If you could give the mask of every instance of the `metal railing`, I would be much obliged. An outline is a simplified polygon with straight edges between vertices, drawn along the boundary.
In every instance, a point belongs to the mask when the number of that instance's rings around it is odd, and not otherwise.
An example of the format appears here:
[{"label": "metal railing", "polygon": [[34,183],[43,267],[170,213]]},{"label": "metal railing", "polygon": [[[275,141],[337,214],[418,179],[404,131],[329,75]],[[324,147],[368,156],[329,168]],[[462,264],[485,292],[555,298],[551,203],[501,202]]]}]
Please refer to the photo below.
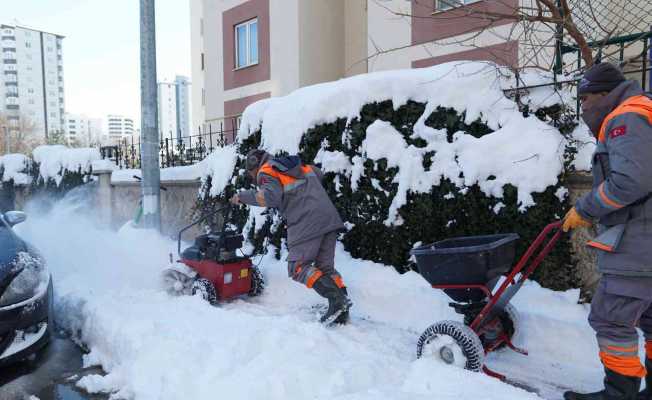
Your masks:
[{"label": "metal railing", "polygon": [[[179,136],[171,132],[161,136],[159,146],[159,164],[161,168],[184,166],[195,164],[201,161],[216,149],[235,142],[240,122],[239,116],[224,119],[214,120],[210,123],[205,124],[203,128],[199,127],[196,135]],[[108,159],[115,163],[119,168],[138,169],[141,165],[141,152],[140,139],[133,136],[114,145],[100,147],[100,152],[103,159]]]}]

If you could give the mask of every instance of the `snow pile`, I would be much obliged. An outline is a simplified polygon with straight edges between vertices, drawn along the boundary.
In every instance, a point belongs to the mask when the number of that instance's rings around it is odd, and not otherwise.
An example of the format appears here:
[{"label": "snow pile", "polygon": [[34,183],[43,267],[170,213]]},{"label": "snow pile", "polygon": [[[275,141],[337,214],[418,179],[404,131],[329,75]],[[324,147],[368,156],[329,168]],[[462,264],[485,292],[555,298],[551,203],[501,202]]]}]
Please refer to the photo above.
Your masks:
[{"label": "snow pile", "polygon": [[29,185],[32,181],[32,177],[27,172],[30,165],[30,161],[28,157],[22,154],[8,154],[0,157],[0,168],[3,172],[1,178],[0,176],[2,182],[8,182],[13,180],[14,185]]},{"label": "snow pile", "polygon": [[[188,181],[200,181],[204,182],[210,177],[212,182],[211,186],[210,195],[215,196],[219,195],[230,180],[237,160],[237,151],[234,145],[224,146],[216,149],[202,161],[194,165],[177,167],[164,168],[160,169],[160,182]],[[141,177],[142,174],[140,169],[125,169],[113,171],[111,179],[112,183],[127,183],[140,181],[133,176]]]},{"label": "snow pile", "polygon": [[[282,151],[297,153],[302,136],[312,127],[344,118],[350,121],[358,116],[364,104],[392,100],[395,110],[410,100],[427,104],[424,113],[414,126],[413,139],[422,138],[428,145],[422,148],[408,145],[400,133],[388,122],[378,120],[367,129],[366,138],[358,152],[362,155],[349,158],[344,153],[328,151],[328,143],[323,144],[316,160],[328,172],[346,173],[351,179],[353,191],[364,171],[364,162],[368,159],[374,160],[387,159],[388,167],[398,167],[399,171],[394,182],[400,186],[393,200],[386,224],[401,224],[396,218],[398,209],[405,204],[408,193],[426,193],[444,178],[451,180],[462,190],[477,183],[486,196],[503,198],[503,185],[510,184],[518,188],[518,199],[521,211],[535,204],[531,194],[542,192],[548,187],[556,185],[563,167],[566,139],[555,129],[533,116],[525,119],[514,102],[506,97],[503,91],[514,83],[508,72],[486,63],[470,62],[456,62],[423,69],[391,71],[361,75],[333,82],[302,88],[284,97],[264,100],[246,108],[238,140],[243,140],[261,128],[261,146],[271,153]],[[447,131],[426,127],[426,120],[438,107],[451,108],[464,115],[467,125],[479,119],[495,131],[478,139],[463,132],[455,133],[452,144],[447,141]],[[538,106],[550,105],[568,99],[549,88],[541,88],[530,101]],[[426,170],[420,161],[428,152],[434,152],[433,165]],[[542,82],[546,77],[532,74],[526,84]]]},{"label": "snow pile", "polygon": [[94,148],[71,148],[61,145],[43,145],[34,149],[33,154],[34,162],[39,163],[39,177],[46,181],[53,180],[58,186],[67,172],[78,173],[90,173],[93,161],[101,160],[101,156],[98,149]]},{"label": "snow pile", "polygon": [[[101,365],[108,375],[85,377],[76,384],[92,392],[114,393],[114,399],[158,400],[213,399],[217,396],[233,399],[329,399],[368,400],[385,399],[512,400],[536,399],[535,395],[486,376],[450,367],[432,359],[415,359],[416,339],[428,325],[444,319],[461,320],[448,306],[449,299],[412,271],[399,277],[393,270],[371,262],[353,259],[338,245],[335,261],[349,288],[354,304],[350,326],[327,329],[320,325],[310,306],[324,301],[312,291],[288,279],[285,262],[275,260],[271,254],[258,261],[268,283],[263,296],[212,307],[197,297],[170,298],[159,286],[158,275],[168,265],[167,254],[174,251],[176,244],[151,232],[126,228],[117,233],[99,229],[82,216],[87,207],[62,203],[48,216],[31,216],[18,232],[40,249],[48,261],[54,278],[56,311],[61,324],[72,332],[80,332],[81,340],[92,350],[85,360],[86,366]],[[529,349],[529,358],[507,350],[490,354],[487,366],[507,375],[512,381],[534,388],[543,398],[559,400],[565,388],[596,389],[601,385],[601,372],[594,336],[586,321],[587,307],[577,305],[578,291],[556,293],[529,282],[515,298],[515,305],[521,312],[521,323],[516,345]]]}]

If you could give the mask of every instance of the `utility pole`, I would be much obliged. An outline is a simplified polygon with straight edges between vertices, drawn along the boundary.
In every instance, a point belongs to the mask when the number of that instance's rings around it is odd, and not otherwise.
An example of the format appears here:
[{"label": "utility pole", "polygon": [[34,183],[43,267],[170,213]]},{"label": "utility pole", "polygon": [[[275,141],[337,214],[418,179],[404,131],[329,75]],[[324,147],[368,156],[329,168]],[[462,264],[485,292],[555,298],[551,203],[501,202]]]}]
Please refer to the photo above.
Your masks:
[{"label": "utility pole", "polygon": [[142,192],[143,224],[145,228],[160,230],[161,221],[160,208],[160,180],[159,157],[159,142],[157,104],[156,42],[155,37],[155,0],[140,0],[140,40],[141,48],[140,52],[141,68],[141,161],[142,179],[141,184]]}]

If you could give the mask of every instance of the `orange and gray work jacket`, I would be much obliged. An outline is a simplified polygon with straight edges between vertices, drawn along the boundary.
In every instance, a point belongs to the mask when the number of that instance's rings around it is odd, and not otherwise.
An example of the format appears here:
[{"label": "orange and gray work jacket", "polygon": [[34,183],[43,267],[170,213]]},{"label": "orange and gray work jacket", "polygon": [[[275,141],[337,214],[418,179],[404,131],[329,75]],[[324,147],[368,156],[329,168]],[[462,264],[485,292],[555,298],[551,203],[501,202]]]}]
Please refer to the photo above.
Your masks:
[{"label": "orange and gray work jacket", "polygon": [[625,81],[603,98],[598,105],[582,116],[598,139],[596,151],[593,157],[593,190],[576,201],[576,208],[579,214],[588,219],[597,219],[599,236],[588,244],[598,248],[598,267],[601,273],[630,276],[652,276],[652,182],[652,98],[643,92],[637,82]]},{"label": "orange and gray work jacket", "polygon": [[287,225],[287,238],[289,246],[319,237],[331,232],[344,229],[343,223],[335,207],[331,201],[321,183],[323,175],[319,168],[302,164],[298,156],[285,157],[268,159],[260,168],[256,179],[258,189],[239,192],[239,200],[248,205],[278,208]]}]

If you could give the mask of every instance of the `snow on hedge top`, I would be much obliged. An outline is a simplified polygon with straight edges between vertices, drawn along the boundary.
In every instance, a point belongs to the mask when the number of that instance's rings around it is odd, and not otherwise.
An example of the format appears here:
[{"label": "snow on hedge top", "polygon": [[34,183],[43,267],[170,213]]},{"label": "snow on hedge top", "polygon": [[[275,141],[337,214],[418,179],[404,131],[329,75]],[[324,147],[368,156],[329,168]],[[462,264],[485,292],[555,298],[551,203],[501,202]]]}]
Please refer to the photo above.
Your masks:
[{"label": "snow on hedge top", "polygon": [[0,157],[0,167],[3,171],[1,178],[2,178],[2,182],[9,182],[13,179],[14,185],[26,185],[30,184],[32,180],[31,176],[27,172],[30,161],[28,157],[22,154],[8,154]]},{"label": "snow on hedge top", "polygon": [[[391,100],[396,109],[411,100],[426,103],[426,110],[414,127],[414,136],[423,138],[429,144],[424,148],[408,146],[402,136],[387,122],[377,121],[369,127],[359,156],[354,157],[350,162],[344,154],[322,150],[315,161],[322,164],[325,171],[345,172],[350,175],[354,191],[362,171],[364,160],[387,158],[389,166],[400,167],[395,182],[400,186],[391,206],[388,224],[395,223],[396,212],[406,201],[407,192],[427,192],[445,176],[462,189],[477,183],[488,196],[502,197],[504,184],[511,184],[518,188],[518,196],[522,210],[534,204],[531,193],[544,191],[549,185],[555,185],[563,167],[564,138],[558,131],[534,117],[524,118],[515,103],[506,97],[503,90],[515,86],[510,73],[489,63],[477,62],[453,62],[429,68],[372,73],[299,89],[284,97],[267,99],[253,104],[245,110],[239,136],[241,141],[261,128],[262,147],[271,153],[282,151],[297,153],[302,136],[311,128],[319,124],[333,122],[340,118],[354,119],[365,104]],[[446,131],[433,129],[425,125],[426,118],[439,106],[454,109],[460,113],[465,112],[465,122],[470,124],[479,118],[495,131],[478,139],[462,132],[455,134],[453,143],[448,143]],[[549,88],[539,88],[532,101],[537,105],[549,105],[566,100]],[[423,154],[435,150],[432,167],[426,172],[421,162]],[[539,83],[546,78],[538,74],[527,77],[526,83]]]},{"label": "snow on hedge top", "polygon": [[39,175],[46,181],[50,179],[54,180],[57,185],[59,185],[64,176],[65,172],[90,172],[93,161],[102,159],[98,149],[94,148],[71,148],[61,145],[45,145],[34,148],[33,155],[34,161],[39,164]]},{"label": "snow on hedge top", "polygon": [[[262,100],[251,105],[245,110],[238,136],[240,140],[262,128],[262,147],[272,153],[283,150],[293,154],[298,152],[302,135],[316,125],[333,122],[340,118],[352,119],[358,116],[363,106],[370,103],[391,100],[396,109],[411,100],[455,109],[459,112],[466,112],[466,122],[470,123],[480,118],[493,130],[507,124],[518,110],[516,104],[504,95],[503,90],[515,86],[510,71],[485,62],[452,62],[428,68],[399,70],[363,74],[341,80],[301,88],[285,96]],[[536,104],[558,100],[554,96],[543,94],[543,89],[538,91]],[[528,82],[538,82],[545,78],[531,73]]]}]

